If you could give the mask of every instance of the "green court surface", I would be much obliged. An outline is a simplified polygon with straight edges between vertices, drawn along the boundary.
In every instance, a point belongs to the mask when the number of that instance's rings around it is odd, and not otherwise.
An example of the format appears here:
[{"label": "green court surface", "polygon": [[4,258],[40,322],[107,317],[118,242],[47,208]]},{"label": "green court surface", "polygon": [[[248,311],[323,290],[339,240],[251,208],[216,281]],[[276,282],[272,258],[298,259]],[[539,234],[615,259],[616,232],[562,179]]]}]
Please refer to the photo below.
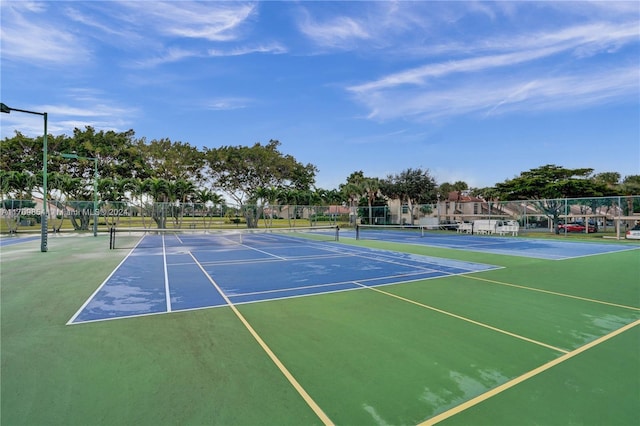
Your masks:
[{"label": "green court surface", "polygon": [[65,324],[125,258],[127,250],[108,250],[108,237],[50,236],[48,253],[40,253],[38,240],[0,248],[1,425],[319,425],[414,425],[418,424],[495,425],[637,425],[640,383],[640,249],[562,260],[549,260],[393,243],[343,239],[341,243],[495,265],[501,269],[328,294],[73,325]]}]

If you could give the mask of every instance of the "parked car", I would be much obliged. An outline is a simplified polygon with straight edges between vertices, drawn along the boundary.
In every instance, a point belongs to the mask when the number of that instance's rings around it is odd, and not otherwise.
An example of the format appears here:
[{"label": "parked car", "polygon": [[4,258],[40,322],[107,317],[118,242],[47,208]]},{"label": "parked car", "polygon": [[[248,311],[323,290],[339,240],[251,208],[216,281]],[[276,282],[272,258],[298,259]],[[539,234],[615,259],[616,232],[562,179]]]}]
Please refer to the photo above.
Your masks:
[{"label": "parked car", "polygon": [[[580,232],[585,233],[585,225],[580,223],[571,223],[565,224],[561,223],[557,226],[560,232]],[[593,233],[597,231],[596,226],[589,224],[588,227],[588,232]]]},{"label": "parked car", "polygon": [[640,240],[640,224],[637,224],[631,229],[626,232],[625,238],[628,239],[636,239]]}]

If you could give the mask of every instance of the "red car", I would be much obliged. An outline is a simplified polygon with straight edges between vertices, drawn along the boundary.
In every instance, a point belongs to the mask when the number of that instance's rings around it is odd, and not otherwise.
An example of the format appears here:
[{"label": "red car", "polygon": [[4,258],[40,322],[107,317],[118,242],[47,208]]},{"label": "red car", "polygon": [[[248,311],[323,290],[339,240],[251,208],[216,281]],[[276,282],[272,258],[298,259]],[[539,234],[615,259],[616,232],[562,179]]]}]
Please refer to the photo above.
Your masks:
[{"label": "red car", "polygon": [[[579,223],[575,223],[563,224],[562,223],[558,225],[558,228],[560,232],[580,232],[585,233],[585,225]],[[588,233],[592,233],[596,232],[596,228],[592,225],[588,225]]]}]

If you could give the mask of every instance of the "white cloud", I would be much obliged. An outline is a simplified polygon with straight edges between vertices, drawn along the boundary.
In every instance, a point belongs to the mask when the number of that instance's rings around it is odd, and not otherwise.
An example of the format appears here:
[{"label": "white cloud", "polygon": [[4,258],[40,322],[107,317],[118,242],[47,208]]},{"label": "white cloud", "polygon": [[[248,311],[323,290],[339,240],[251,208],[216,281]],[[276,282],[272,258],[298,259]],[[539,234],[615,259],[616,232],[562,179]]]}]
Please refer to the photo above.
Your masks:
[{"label": "white cloud", "polygon": [[544,110],[574,109],[619,99],[634,100],[638,95],[638,71],[636,66],[591,70],[563,76],[539,76],[533,75],[495,78],[489,79],[478,77],[444,87],[428,88],[421,90],[414,88],[400,88],[395,90],[363,92],[358,95],[358,99],[371,111],[369,118],[382,120],[397,119],[437,119],[472,113],[485,115],[495,115],[516,111],[530,112]]},{"label": "white cloud", "polygon": [[154,56],[147,58],[135,60],[134,65],[139,68],[152,68],[164,64],[178,62],[190,58],[207,56],[206,55],[196,50],[183,49],[181,48],[175,47],[166,49],[162,52]]},{"label": "white cloud", "polygon": [[[83,129],[86,126],[91,126],[99,130],[112,130],[121,131],[129,129],[138,115],[137,109],[120,105],[118,102],[110,100],[103,92],[94,89],[78,88],[73,88],[60,95],[66,100],[56,104],[10,105],[9,106],[31,111],[47,113],[48,134],[72,134],[75,127]],[[14,129],[18,129],[23,134],[32,137],[43,135],[43,118],[28,114],[17,112],[12,112],[8,114],[2,114],[2,119],[1,137],[11,137]]]},{"label": "white cloud", "polygon": [[560,49],[548,48],[531,51],[527,51],[480,57],[427,65],[392,74],[375,81],[350,87],[348,90],[357,93],[387,89],[407,84],[416,85],[421,85],[425,84],[428,78],[443,77],[453,73],[465,73],[476,72],[498,67],[511,66],[515,64],[545,57],[557,53]]},{"label": "white cloud", "polygon": [[[521,109],[530,111],[545,108],[572,108],[620,99],[637,98],[639,91],[637,60],[629,64],[617,57],[615,62],[607,61],[607,55],[629,46],[638,47],[640,32],[637,19],[623,22],[595,22],[558,29],[554,31],[526,33],[477,40],[470,44],[446,45],[454,55],[465,56],[460,59],[434,62],[391,73],[377,79],[347,87],[347,91],[370,111],[368,117],[382,120],[399,118],[430,119],[468,113],[480,113],[486,116]],[[591,57],[603,55],[602,61],[586,63]],[[443,53],[445,48],[437,45],[430,48]]]},{"label": "white cloud", "polygon": [[47,65],[58,64],[63,65],[82,62],[89,60],[90,51],[73,33],[51,24],[47,17],[48,12],[44,5],[38,3],[2,2],[2,24],[0,30],[0,37],[2,41],[2,55],[3,59],[15,61],[28,61],[37,65]]},{"label": "white cloud", "polygon": [[[443,77],[453,73],[462,73],[479,72],[498,67],[513,67],[514,65],[544,58],[564,52],[573,52],[578,56],[585,56],[588,51],[592,54],[596,52],[614,48],[622,44],[637,41],[639,33],[638,26],[634,23],[624,25],[596,24],[574,27],[550,33],[538,33],[520,36],[508,40],[504,39],[496,40],[480,40],[472,47],[466,46],[464,50],[478,52],[500,49],[507,53],[498,53],[441,63],[429,64],[395,73],[370,82],[352,86],[347,89],[353,92],[362,92],[384,89],[406,84],[423,85],[428,78]],[[451,50],[451,45],[437,50],[442,51]]]},{"label": "white cloud", "polygon": [[216,98],[208,100],[205,104],[205,108],[211,110],[232,110],[245,108],[254,102],[250,98],[233,97],[227,97],[225,98]]},{"label": "white cloud", "polygon": [[247,21],[256,11],[256,5],[252,4],[229,2],[147,2],[125,1],[118,3],[137,15],[136,19],[154,28],[156,32],[178,37],[202,39],[213,41],[230,41],[238,38],[241,25]]},{"label": "white cloud", "polygon": [[288,49],[279,43],[274,43],[251,46],[244,46],[223,50],[225,49],[209,49],[207,53],[208,55],[213,57],[218,56],[239,56],[257,53],[261,53],[282,54],[287,53]]},{"label": "white cloud", "polygon": [[313,42],[322,47],[341,48],[351,48],[359,40],[365,40],[371,38],[371,35],[366,28],[365,24],[353,18],[345,16],[336,16],[321,22],[313,19],[308,12],[304,12],[304,17],[298,24],[299,30],[308,37],[313,40]]}]

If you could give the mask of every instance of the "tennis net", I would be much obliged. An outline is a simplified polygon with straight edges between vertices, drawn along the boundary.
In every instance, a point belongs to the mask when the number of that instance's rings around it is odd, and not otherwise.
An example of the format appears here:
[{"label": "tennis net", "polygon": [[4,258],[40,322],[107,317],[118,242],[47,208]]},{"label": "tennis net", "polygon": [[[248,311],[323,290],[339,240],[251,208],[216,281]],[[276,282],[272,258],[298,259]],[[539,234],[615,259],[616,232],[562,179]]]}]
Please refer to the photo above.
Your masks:
[{"label": "tennis net", "polygon": [[424,237],[430,234],[441,233],[445,233],[449,231],[457,231],[458,224],[442,224],[439,225],[358,225],[356,229],[356,239],[361,240],[398,240]]},{"label": "tennis net", "polygon": [[339,241],[339,226],[316,226],[314,227],[279,228],[235,229],[217,229],[213,230],[181,229],[131,228],[120,228],[114,227],[110,229],[110,249],[152,248],[165,247],[222,247],[232,245],[242,245],[255,246],[281,244],[306,243],[317,241]]}]

